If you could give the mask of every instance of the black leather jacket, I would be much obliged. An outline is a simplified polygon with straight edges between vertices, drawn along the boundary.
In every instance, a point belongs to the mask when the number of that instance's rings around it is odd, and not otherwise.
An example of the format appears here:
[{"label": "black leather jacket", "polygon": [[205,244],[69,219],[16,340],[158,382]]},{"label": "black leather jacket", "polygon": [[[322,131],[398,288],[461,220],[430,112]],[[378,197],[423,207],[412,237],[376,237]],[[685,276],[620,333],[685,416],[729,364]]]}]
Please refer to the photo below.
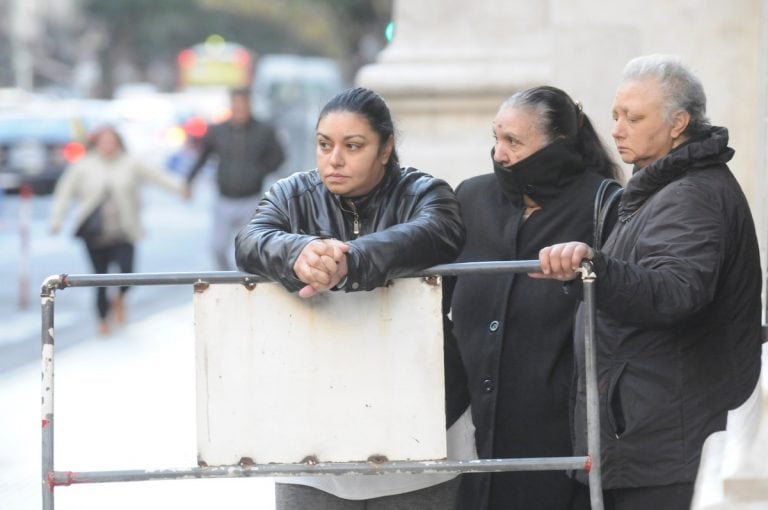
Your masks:
[{"label": "black leather jacket", "polygon": [[304,247],[315,238],[335,238],[348,243],[351,248],[347,255],[348,273],[344,289],[348,291],[369,290],[384,285],[390,280],[438,264],[453,261],[463,246],[465,231],[461,221],[459,205],[451,188],[446,182],[411,168],[405,168],[387,172],[379,185],[366,196],[354,199],[343,198],[328,191],[316,170],[296,174],[275,183],[260,202],[251,220],[238,234],[235,243],[237,266],[244,271],[260,275],[280,283],[290,291],[297,291],[305,285],[293,274],[293,265]]}]

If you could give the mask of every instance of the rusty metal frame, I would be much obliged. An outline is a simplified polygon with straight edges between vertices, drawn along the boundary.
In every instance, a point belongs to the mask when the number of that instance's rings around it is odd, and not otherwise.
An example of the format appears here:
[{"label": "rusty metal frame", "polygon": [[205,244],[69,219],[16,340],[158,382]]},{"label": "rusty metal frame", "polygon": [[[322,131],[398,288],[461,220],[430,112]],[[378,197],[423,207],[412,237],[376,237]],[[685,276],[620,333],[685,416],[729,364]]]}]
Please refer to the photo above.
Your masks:
[{"label": "rusty metal frame", "polygon": [[[160,285],[196,285],[216,283],[241,284],[251,286],[264,280],[254,275],[238,272],[160,273],[52,275],[43,282],[41,292],[42,334],[42,510],[54,510],[54,488],[75,484],[201,478],[226,478],[337,475],[371,475],[433,473],[469,473],[515,471],[579,470],[588,471],[592,510],[603,510],[601,478],[599,413],[594,342],[594,283],[596,276],[590,264],[586,262],[579,270],[583,284],[586,313],[585,348],[586,352],[587,426],[588,456],[465,460],[319,463],[242,465],[155,470],[121,470],[84,472],[58,471],[54,470],[54,315],[56,291],[72,287]],[[439,265],[423,271],[413,277],[512,272],[519,273],[540,272],[538,260],[477,262]]]}]

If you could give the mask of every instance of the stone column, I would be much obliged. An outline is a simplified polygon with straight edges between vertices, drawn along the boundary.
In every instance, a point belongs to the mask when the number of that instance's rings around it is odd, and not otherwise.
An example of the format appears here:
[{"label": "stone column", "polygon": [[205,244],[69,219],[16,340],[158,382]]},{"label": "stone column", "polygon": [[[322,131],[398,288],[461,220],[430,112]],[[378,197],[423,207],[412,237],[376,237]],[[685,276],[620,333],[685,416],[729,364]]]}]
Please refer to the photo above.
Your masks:
[{"label": "stone column", "polygon": [[477,0],[469,5],[463,0],[421,0],[417,2],[396,1],[394,5],[395,34],[393,41],[381,54],[376,63],[362,68],[357,77],[357,84],[375,89],[389,102],[400,134],[399,149],[402,162],[445,179],[455,185],[468,176],[491,171],[490,152],[492,147],[491,122],[502,100],[517,90],[548,81],[551,74],[550,49],[548,30],[548,2]]},{"label": "stone column", "polygon": [[415,2],[394,0],[395,37],[376,62],[359,70],[356,83],[378,90],[390,104],[401,134],[400,149],[402,162],[437,175],[455,184],[470,176],[490,171],[491,122],[501,101],[514,92],[534,85],[549,84],[561,87],[581,102],[604,140],[612,147],[610,105],[624,65],[633,56],[656,52],[678,54],[701,78],[708,96],[709,115],[714,123],[728,127],[737,155],[731,165],[751,203],[765,253],[768,228],[765,115],[766,61],[764,0],[704,1],[670,0],[551,0],[534,2],[522,0],[422,0]]}]

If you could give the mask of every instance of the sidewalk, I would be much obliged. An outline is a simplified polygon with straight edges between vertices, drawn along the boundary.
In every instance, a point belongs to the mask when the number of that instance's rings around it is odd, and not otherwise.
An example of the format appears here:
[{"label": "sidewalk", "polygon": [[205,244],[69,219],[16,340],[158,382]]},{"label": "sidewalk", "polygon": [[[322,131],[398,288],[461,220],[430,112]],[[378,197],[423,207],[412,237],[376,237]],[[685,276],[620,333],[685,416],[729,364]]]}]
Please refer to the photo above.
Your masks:
[{"label": "sidewalk", "polygon": [[[196,466],[195,397],[195,379],[192,298],[189,304],[151,316],[139,322],[128,324],[108,338],[95,337],[55,355],[55,468],[61,471],[186,468]],[[56,488],[55,505],[57,510],[182,508],[186,510],[249,508],[259,510],[274,510],[273,480],[257,479],[211,479],[92,484]],[[27,365],[0,377],[0,465],[0,507],[4,510],[24,510],[41,508],[41,450],[40,363]]]}]

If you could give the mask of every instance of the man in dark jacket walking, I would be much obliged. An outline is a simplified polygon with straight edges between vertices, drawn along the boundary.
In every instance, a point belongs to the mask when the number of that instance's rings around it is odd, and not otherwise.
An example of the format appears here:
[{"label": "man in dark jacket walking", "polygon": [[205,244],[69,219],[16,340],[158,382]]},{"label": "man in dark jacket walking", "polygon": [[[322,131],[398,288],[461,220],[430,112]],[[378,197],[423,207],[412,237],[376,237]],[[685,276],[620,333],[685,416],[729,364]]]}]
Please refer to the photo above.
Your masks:
[{"label": "man in dark jacket walking", "polygon": [[[744,402],[755,387],[760,373],[761,272],[755,228],[746,199],[726,163],[733,157],[726,128],[711,126],[705,116],[706,99],[700,81],[674,58],[656,55],[634,58],[627,65],[613,105],[613,136],[623,161],[636,165],[619,207],[619,221],[600,252],[578,241],[543,248],[539,256],[543,274],[530,276],[574,280],[574,270],[584,258],[592,261],[596,274],[597,311],[596,322],[604,496],[607,509],[689,509],[703,442],[712,433],[725,428],[727,412]],[[585,454],[585,390],[580,380],[575,409],[574,425],[577,454]],[[583,330],[577,317],[576,345],[579,374],[583,374]]]},{"label": "man in dark jacket walking", "polygon": [[215,154],[219,157],[216,178],[218,195],[214,208],[211,243],[215,264],[219,270],[235,270],[232,252],[235,235],[249,220],[259,201],[265,177],[278,169],[284,159],[284,152],[271,125],[253,118],[248,89],[235,89],[230,94],[232,115],[230,120],[212,126],[203,138],[201,150],[186,179],[190,185],[211,155]]}]

